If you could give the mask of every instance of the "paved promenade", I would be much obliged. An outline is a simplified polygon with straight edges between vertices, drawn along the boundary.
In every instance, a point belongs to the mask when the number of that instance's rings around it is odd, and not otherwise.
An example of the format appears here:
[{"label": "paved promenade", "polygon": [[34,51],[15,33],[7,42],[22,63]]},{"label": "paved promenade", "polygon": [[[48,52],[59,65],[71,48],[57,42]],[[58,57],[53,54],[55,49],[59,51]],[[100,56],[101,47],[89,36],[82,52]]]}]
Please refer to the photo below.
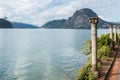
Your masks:
[{"label": "paved promenade", "polygon": [[120,47],[119,47],[117,56],[116,57],[115,62],[112,69],[109,79],[110,80],[120,80]]}]

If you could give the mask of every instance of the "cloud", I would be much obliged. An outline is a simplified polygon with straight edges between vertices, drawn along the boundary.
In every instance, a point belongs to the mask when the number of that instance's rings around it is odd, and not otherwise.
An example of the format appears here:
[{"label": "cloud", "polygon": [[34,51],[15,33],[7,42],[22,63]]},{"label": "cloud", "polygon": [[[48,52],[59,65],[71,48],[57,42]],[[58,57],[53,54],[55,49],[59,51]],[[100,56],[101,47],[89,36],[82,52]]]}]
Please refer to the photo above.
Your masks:
[{"label": "cloud", "polygon": [[13,21],[17,21],[31,23],[36,23],[38,26],[38,24],[41,25],[51,20],[56,19],[68,18],[70,16],[76,11],[74,10],[80,9],[80,6],[81,8],[83,4],[82,4],[83,2],[79,0],[73,0],[75,1],[71,0],[38,0],[40,1],[36,0],[13,0],[9,1],[11,0],[7,1],[9,0],[4,0],[4,2],[1,0],[0,0],[0,4],[1,2],[2,4],[0,7],[4,7],[5,8],[4,12],[8,13],[2,16],[4,17],[5,15],[8,16],[9,20]]},{"label": "cloud", "polygon": [[[85,8],[87,7],[93,9],[93,11],[97,12],[99,15],[109,17],[107,12],[112,13],[113,8],[118,7],[120,7],[119,5],[120,3],[118,0],[112,0],[114,1],[106,0],[3,0],[5,1],[1,0],[0,1],[1,5],[0,6],[0,17],[2,17],[2,19],[5,15],[6,16],[8,17],[10,21],[15,21],[20,22],[29,23],[37,25],[42,25],[47,22],[54,19],[61,19],[65,18],[66,19],[71,16],[72,16],[75,11],[81,9],[81,8]],[[109,8],[111,8],[112,9],[111,11]],[[119,14],[118,12],[117,14]],[[113,6],[114,4],[114,7]]]},{"label": "cloud", "polygon": [[[39,15],[40,20],[40,24],[46,23],[47,22],[51,20],[58,19],[62,19],[70,17],[68,16],[72,16],[72,14],[77,10],[75,9],[80,9],[81,5],[82,7],[82,2],[81,4],[80,1],[76,0],[78,1],[74,1],[70,0],[72,1],[68,3],[65,3],[62,5],[57,6],[46,10],[37,15],[38,17]],[[77,4],[78,2],[79,2],[79,4]]]},{"label": "cloud", "polygon": [[102,19],[102,20],[109,21],[110,19],[104,16],[99,15],[98,17]]},{"label": "cloud", "polygon": [[5,17],[5,12],[4,8],[0,8],[0,17],[3,18]]},{"label": "cloud", "polygon": [[[1,5],[0,6],[0,17],[3,18],[4,16],[8,16],[9,20],[13,21],[17,21],[29,23],[33,21],[31,20],[33,20],[31,16],[35,16],[35,14],[40,14],[40,11],[39,13],[35,13],[37,12],[39,11],[36,11],[44,8],[52,2],[52,0],[38,0],[40,1],[36,0],[38,1],[33,0],[35,1],[31,0],[10,0],[12,1],[8,0],[3,0],[5,1],[0,0]],[[37,19],[37,16],[36,17]]]}]

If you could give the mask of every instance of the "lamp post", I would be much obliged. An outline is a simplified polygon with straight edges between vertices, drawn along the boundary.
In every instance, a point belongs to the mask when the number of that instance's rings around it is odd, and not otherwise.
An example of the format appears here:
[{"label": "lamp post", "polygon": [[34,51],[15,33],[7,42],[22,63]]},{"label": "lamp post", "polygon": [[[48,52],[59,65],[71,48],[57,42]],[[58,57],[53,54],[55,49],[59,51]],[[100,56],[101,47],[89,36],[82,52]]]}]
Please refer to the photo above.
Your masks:
[{"label": "lamp post", "polygon": [[93,71],[97,71],[97,28],[98,18],[96,17],[92,17],[88,19],[90,20],[89,21],[91,24],[91,31],[92,45],[92,69]]}]

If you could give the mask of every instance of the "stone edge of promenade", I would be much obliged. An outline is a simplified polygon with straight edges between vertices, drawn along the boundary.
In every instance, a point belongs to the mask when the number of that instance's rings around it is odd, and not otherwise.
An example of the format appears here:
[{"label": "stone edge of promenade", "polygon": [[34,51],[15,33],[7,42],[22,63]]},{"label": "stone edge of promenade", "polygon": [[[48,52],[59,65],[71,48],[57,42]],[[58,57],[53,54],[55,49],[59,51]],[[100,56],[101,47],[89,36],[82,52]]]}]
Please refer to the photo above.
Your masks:
[{"label": "stone edge of promenade", "polygon": [[[115,51],[110,52],[112,53],[111,57],[107,59],[110,59],[111,61],[110,61],[110,65],[107,65],[107,68],[105,69],[105,71],[102,71],[101,75],[98,78],[97,80],[109,80],[110,75],[116,59],[116,57],[119,49],[119,45],[115,47]],[[106,65],[103,65],[102,68],[106,67]],[[108,63],[109,60],[104,63]],[[104,76],[103,74],[105,74]],[[103,76],[101,76],[102,74]],[[103,73],[104,72],[104,73]]]}]

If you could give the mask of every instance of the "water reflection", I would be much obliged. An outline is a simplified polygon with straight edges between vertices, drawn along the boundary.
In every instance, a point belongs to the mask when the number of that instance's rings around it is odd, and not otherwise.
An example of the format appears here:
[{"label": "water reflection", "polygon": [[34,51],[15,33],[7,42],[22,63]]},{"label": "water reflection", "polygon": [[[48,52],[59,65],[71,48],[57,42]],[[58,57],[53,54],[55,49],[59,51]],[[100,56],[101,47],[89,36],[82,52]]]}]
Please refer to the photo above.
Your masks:
[{"label": "water reflection", "polygon": [[26,80],[26,76],[25,76],[27,73],[26,67],[29,65],[29,57],[27,52],[30,52],[26,50],[30,50],[28,49],[32,46],[29,46],[30,42],[30,37],[29,39],[30,35],[29,37],[28,33],[21,33],[21,32],[18,34],[16,35],[20,37],[16,38],[18,39],[16,45],[17,46],[13,46],[16,48],[15,52],[14,56],[15,54],[14,58],[15,56],[14,60],[15,58],[15,64],[13,72],[14,76],[18,77],[17,78],[17,80]]},{"label": "water reflection", "polygon": [[43,30],[35,29],[37,30],[18,30],[20,29],[14,30],[15,29],[11,30],[0,30],[0,75],[0,80],[57,80],[73,80],[75,79],[77,75],[77,71],[79,70],[80,66],[82,66],[87,60],[86,56],[84,54],[80,53],[80,49],[82,46],[84,41],[90,39],[90,30],[56,30],[52,29],[52,30],[47,29]]}]

